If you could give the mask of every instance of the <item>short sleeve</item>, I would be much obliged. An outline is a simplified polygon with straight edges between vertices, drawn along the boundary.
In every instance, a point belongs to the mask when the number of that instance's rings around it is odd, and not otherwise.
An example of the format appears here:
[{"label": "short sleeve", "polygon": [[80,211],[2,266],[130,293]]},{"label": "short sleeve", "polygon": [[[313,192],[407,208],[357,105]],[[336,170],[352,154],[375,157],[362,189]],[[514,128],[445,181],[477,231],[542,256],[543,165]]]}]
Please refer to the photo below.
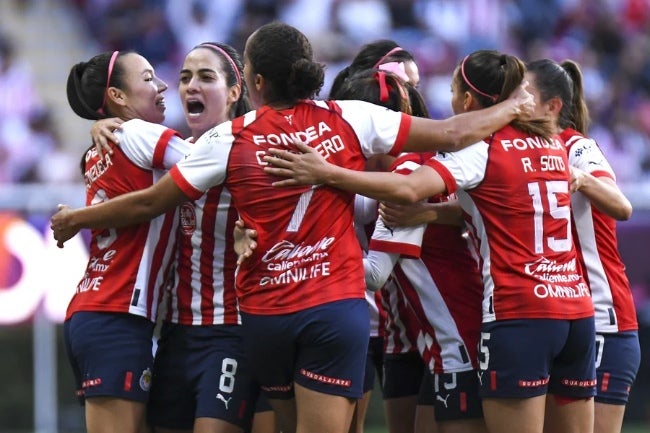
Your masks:
[{"label": "short sleeve", "polygon": [[122,124],[121,129],[114,132],[120,141],[119,146],[129,159],[138,166],[145,169],[169,169],[189,152],[191,144],[181,138],[177,132],[162,125],[152,123],[137,119],[133,119]]},{"label": "short sleeve", "polygon": [[231,131],[231,122],[226,122],[204,133],[194,145],[188,155],[174,166],[170,172],[171,177],[189,198],[197,198],[210,188],[224,182],[226,174],[229,154],[232,148],[233,138]]},{"label": "short sleeve", "polygon": [[396,156],[401,153],[407,139],[411,124],[411,116],[363,101],[335,101],[341,110],[341,115],[353,129],[361,144],[361,148],[366,158],[378,154],[387,154]]},{"label": "short sleeve", "polygon": [[615,180],[615,175],[611,166],[595,141],[588,138],[580,138],[568,148],[568,157],[570,165],[589,173],[597,177],[609,177]]},{"label": "short sleeve", "polygon": [[440,152],[426,163],[440,174],[447,186],[447,190],[449,194],[454,193],[457,189],[468,190],[472,189],[478,186],[484,179],[487,166],[489,145],[486,142],[482,141],[455,152]]}]

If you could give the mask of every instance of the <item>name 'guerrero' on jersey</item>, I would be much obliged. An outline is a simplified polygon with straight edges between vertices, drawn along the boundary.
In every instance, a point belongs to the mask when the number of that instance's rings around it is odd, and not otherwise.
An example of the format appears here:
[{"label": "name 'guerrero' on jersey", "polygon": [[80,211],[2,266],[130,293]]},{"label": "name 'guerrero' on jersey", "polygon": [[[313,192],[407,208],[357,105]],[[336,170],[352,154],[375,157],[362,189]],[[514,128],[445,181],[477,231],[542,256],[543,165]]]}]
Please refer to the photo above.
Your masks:
[{"label": "name 'guerrero' on jersey", "polygon": [[382,153],[400,154],[411,120],[399,113],[358,101],[304,101],[289,109],[276,111],[265,107],[222,125],[204,135],[197,143],[192,155],[177,165],[170,173],[181,189],[190,197],[195,197],[216,183],[223,182],[231,192],[234,204],[247,226],[258,231],[258,246],[253,255],[237,272],[237,291],[242,311],[257,314],[283,314],[337,300],[365,297],[365,284],[360,250],[352,222],[354,194],[323,186],[273,187],[272,183],[279,179],[264,172],[263,156],[269,148],[281,146],[291,148],[295,139],[308,142],[332,163],[362,171],[367,157]]}]

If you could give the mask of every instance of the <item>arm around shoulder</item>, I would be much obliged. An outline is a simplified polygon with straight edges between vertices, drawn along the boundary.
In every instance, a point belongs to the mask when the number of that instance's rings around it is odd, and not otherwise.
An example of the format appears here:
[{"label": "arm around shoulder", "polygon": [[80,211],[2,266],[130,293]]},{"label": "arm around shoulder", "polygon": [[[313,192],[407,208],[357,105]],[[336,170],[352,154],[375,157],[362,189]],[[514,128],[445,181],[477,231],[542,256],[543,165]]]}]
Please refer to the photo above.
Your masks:
[{"label": "arm around shoulder", "polygon": [[171,210],[188,199],[167,173],[158,183],[146,189],[118,196],[102,203],[82,208],[72,210],[66,207],[61,208],[58,213],[53,216],[51,221],[55,237],[60,243],[68,239],[67,233],[74,231],[73,235],[82,228],[97,229],[114,228],[137,224],[147,221],[167,211]]},{"label": "arm around shoulder", "polygon": [[523,84],[506,100],[487,108],[458,114],[443,120],[437,120],[417,118],[413,118],[410,132],[404,149],[411,151],[456,151],[475,143],[479,141],[505,126],[517,118],[526,119],[530,117],[534,107],[534,100],[531,94],[526,91]]},{"label": "arm around shoulder", "polygon": [[620,190],[613,179],[606,177],[598,177],[571,166],[572,191],[578,191],[585,195],[596,208],[611,217],[617,220],[622,221],[628,220],[631,216],[633,211],[632,205],[627,198]]}]

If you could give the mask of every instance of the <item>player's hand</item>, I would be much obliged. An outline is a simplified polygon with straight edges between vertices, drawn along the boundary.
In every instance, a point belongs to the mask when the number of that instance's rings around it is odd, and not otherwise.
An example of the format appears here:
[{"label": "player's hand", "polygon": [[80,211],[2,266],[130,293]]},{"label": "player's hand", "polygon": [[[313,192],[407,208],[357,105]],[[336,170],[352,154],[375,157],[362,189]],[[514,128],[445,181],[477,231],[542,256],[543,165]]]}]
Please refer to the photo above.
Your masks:
[{"label": "player's hand", "polygon": [[59,248],[63,248],[65,242],[74,236],[79,232],[79,228],[73,227],[71,223],[71,216],[74,211],[69,206],[60,204],[58,206],[58,212],[51,217],[51,228],[53,231],[53,236],[56,241]]},{"label": "player's hand", "polygon": [[572,166],[570,166],[570,192],[573,193],[578,191],[584,186],[587,181],[587,177],[588,177],[587,173],[582,170]]},{"label": "player's hand", "polygon": [[508,99],[514,100],[517,106],[518,113],[517,117],[521,120],[532,120],[534,117],[535,103],[534,96],[526,90],[528,86],[529,82],[525,79],[510,95]]},{"label": "player's hand", "polygon": [[413,227],[434,222],[437,218],[437,212],[427,202],[420,202],[404,205],[387,202],[387,203],[382,202],[379,206],[378,212],[387,227]]},{"label": "player's hand", "polygon": [[265,167],[264,171],[270,174],[282,177],[289,178],[284,180],[273,182],[273,186],[317,185],[325,182],[330,164],[314,149],[305,143],[296,141],[294,143],[299,153],[277,148],[272,148],[268,149],[268,154],[262,159],[270,165]]},{"label": "player's hand", "polygon": [[256,240],[258,235],[256,230],[246,228],[243,220],[239,219],[235,222],[234,235],[234,249],[238,256],[237,265],[241,264],[252,255],[254,250],[257,248],[257,244]]},{"label": "player's hand", "polygon": [[107,153],[112,155],[113,151],[109,143],[109,141],[119,145],[119,139],[114,133],[115,130],[121,129],[121,125],[125,122],[122,119],[114,117],[116,118],[109,118],[97,120],[91,127],[90,134],[97,153],[100,157]]}]

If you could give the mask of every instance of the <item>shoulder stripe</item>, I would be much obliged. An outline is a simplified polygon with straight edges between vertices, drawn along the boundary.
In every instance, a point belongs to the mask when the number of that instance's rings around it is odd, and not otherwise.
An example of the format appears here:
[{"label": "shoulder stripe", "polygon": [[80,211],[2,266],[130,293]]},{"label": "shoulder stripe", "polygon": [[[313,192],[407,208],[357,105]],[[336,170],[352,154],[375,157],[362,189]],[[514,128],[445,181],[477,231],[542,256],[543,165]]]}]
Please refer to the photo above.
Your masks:
[{"label": "shoulder stripe", "polygon": [[180,136],[175,130],[171,129],[165,129],[159,138],[154,150],[153,159],[152,164],[153,168],[162,169],[166,148],[170,140],[174,136]]}]

